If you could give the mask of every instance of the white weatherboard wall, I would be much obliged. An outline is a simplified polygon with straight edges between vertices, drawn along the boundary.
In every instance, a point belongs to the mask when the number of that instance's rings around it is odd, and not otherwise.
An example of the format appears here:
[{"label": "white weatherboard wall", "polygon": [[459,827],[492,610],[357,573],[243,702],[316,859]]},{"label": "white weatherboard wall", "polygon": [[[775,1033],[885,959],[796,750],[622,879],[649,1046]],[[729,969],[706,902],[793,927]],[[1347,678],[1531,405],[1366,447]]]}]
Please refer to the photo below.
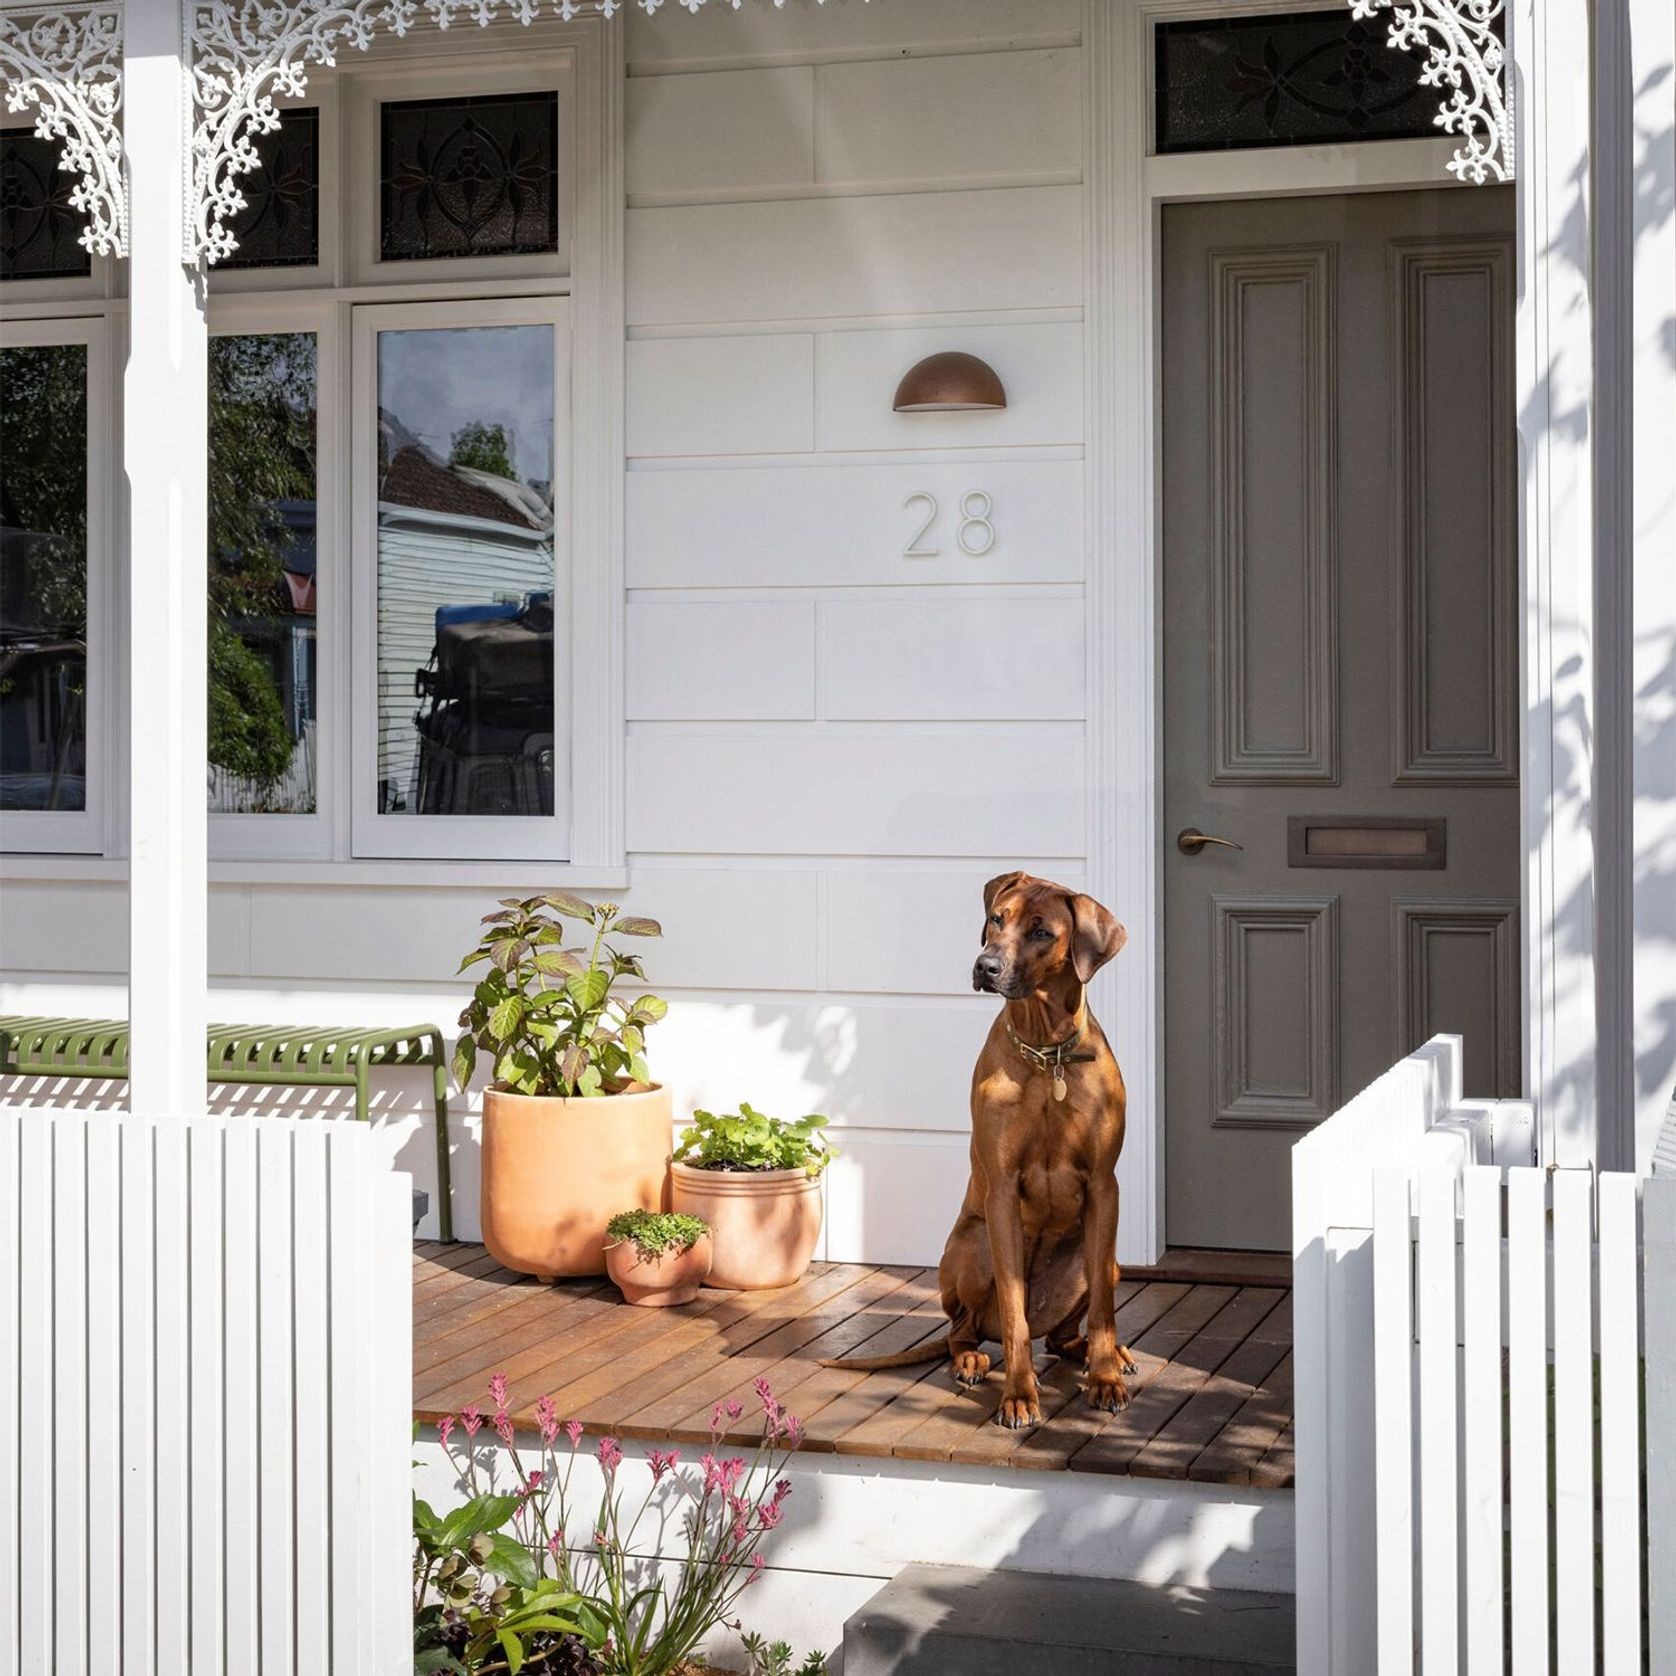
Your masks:
[{"label": "white weatherboard wall", "polygon": [[[627,18],[627,843],[632,906],[665,922],[666,940],[645,950],[654,987],[675,1005],[650,1047],[682,1110],[748,1101],[777,1113],[827,1112],[844,1155],[829,1174],[826,1255],[840,1260],[935,1261],[966,1179],[968,1076],[995,1005],[969,991],[985,878],[1020,864],[1076,885],[1085,875],[1081,6],[1074,0],[914,0],[912,5],[675,9]],[[454,1024],[462,993],[453,972],[491,898],[539,876],[473,862],[424,886],[308,882],[248,863],[211,895],[212,1014],[230,1020]],[[103,863],[74,878],[7,882],[0,900],[0,1011],[121,1014],[125,890]],[[995,365],[1011,397],[1002,414],[897,416],[890,398],[909,364],[945,347],[972,350]],[[379,1108],[400,1114],[401,1166],[432,1187],[424,1074],[376,1078]],[[477,1187],[472,1118],[456,1100],[456,1229],[475,1234]],[[217,1090],[213,1109],[346,1104],[329,1095]]]}]

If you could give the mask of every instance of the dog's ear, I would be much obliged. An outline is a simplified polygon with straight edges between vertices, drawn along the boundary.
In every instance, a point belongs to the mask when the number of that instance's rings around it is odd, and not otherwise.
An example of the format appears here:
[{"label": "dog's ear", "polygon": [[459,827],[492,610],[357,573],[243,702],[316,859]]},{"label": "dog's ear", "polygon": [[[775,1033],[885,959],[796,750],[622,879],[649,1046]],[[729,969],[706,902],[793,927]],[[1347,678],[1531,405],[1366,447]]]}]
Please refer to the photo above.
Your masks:
[{"label": "dog's ear", "polygon": [[994,901],[1002,890],[1009,888],[1027,876],[1019,869],[992,878],[986,884],[983,891],[984,912],[986,921],[993,909]]},{"label": "dog's ear", "polygon": [[1105,907],[1087,895],[1074,894],[1069,898],[1073,918],[1072,957],[1075,973],[1079,982],[1086,985],[1097,971],[1122,949],[1126,941],[1126,930]]}]

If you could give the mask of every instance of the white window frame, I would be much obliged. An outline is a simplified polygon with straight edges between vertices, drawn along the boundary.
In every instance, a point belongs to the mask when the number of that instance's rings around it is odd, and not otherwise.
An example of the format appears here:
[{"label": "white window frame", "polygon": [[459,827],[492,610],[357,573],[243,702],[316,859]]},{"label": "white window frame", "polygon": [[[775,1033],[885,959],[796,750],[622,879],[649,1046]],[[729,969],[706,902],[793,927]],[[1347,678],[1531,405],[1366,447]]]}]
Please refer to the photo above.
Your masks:
[{"label": "white window frame", "polygon": [[115,731],[112,714],[113,671],[116,667],[112,637],[112,530],[116,416],[111,360],[111,332],[107,319],[96,317],[17,320],[0,325],[0,348],[82,345],[86,351],[87,455],[86,562],[86,773],[82,811],[0,811],[0,852],[103,855],[109,838],[107,790]]},{"label": "white window frame", "polygon": [[316,498],[316,811],[311,814],[209,814],[211,855],[250,860],[285,858],[328,860],[333,855],[333,815],[340,793],[339,745],[347,739],[342,720],[346,696],[339,651],[349,598],[346,569],[340,562],[340,509],[346,488],[342,459],[339,388],[341,376],[338,311],[330,305],[279,298],[242,296],[212,302],[209,311],[211,337],[308,333],[316,340],[315,494]]},{"label": "white window frame", "polygon": [[[359,160],[344,176],[349,234],[344,252],[348,278],[357,284],[408,287],[429,283],[481,284],[487,276],[502,280],[565,280],[571,276],[577,184],[577,146],[576,52],[563,51],[491,55],[441,68],[434,59],[345,78],[344,158]],[[557,248],[554,252],[488,257],[475,256],[389,261],[380,260],[382,154],[380,112],[382,104],[467,97],[497,97],[526,92],[557,92]]]},{"label": "white window frame", "polygon": [[[118,294],[119,277],[125,283],[125,271],[112,256],[94,253],[90,258],[90,272],[85,275],[47,279],[14,278],[6,280],[2,287],[6,312],[19,305],[44,304],[58,309],[91,303],[96,304]],[[32,111],[12,113],[0,109],[0,131],[33,133],[35,124]]]},{"label": "white window frame", "polygon": [[[573,607],[575,551],[571,516],[570,461],[573,444],[570,381],[570,299],[552,298],[379,304],[356,307],[353,320],[352,563],[351,607],[354,663],[352,848],[356,859],[447,859],[567,861],[571,858],[571,744],[580,629]],[[464,330],[479,327],[544,325],[552,327],[554,411],[555,791],[552,817],[384,814],[377,809],[378,659],[377,344],[384,331]]]}]

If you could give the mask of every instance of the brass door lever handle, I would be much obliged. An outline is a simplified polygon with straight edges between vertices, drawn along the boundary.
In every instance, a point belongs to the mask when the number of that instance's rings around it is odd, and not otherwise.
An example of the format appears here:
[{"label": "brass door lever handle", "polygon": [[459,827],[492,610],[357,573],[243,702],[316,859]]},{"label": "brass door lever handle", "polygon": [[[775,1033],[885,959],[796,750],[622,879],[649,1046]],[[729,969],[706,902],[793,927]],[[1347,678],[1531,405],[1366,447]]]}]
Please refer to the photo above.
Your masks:
[{"label": "brass door lever handle", "polygon": [[1184,829],[1177,835],[1176,842],[1177,848],[1185,855],[1197,855],[1205,845],[1214,845],[1240,851],[1243,846],[1231,840],[1205,834],[1192,826]]}]

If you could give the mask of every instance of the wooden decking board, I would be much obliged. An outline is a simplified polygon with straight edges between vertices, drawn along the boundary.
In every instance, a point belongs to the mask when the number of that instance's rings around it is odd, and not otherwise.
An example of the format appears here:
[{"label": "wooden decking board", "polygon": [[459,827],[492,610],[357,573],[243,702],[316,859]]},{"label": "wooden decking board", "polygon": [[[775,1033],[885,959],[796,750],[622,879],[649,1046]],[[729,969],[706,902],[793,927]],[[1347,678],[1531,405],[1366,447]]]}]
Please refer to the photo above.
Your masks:
[{"label": "wooden decking board", "polygon": [[[738,1422],[724,1422],[718,1436],[730,1444],[754,1443],[761,1434],[761,1406],[754,1389],[755,1378],[766,1378],[784,1410],[803,1418],[795,1396],[810,1376],[825,1371],[819,1366],[822,1359],[867,1353],[862,1347],[887,1321],[900,1318],[902,1311],[926,1300],[924,1289],[926,1275],[935,1291],[935,1270],[920,1270],[896,1276],[857,1309],[836,1319],[825,1330],[714,1400],[722,1403],[737,1402],[743,1411]],[[713,1403],[696,1408],[670,1431],[676,1438],[700,1438],[708,1434],[714,1407]],[[860,1287],[842,1296],[841,1302],[860,1301]]]},{"label": "wooden decking board", "polygon": [[[1206,1294],[1227,1293],[1227,1288],[1198,1287],[1133,1349],[1142,1368],[1132,1402],[1085,1442],[1068,1463],[1072,1471],[1127,1473],[1138,1453],[1217,1368],[1240,1340],[1236,1333],[1249,1330],[1261,1316],[1255,1311],[1274,1307],[1275,1295],[1267,1289],[1244,1289],[1218,1304]],[[1185,1343],[1178,1342],[1182,1327],[1198,1315],[1204,1323]]]},{"label": "wooden decking board", "polygon": [[589,1430],[652,1441],[709,1442],[712,1406],[737,1399],[746,1412],[722,1434],[729,1444],[751,1444],[760,1434],[760,1409],[751,1382],[765,1375],[787,1409],[801,1416],[807,1450],[981,1466],[1114,1473],[1281,1488],[1292,1484],[1290,1292],[1276,1285],[1165,1281],[1131,1273],[1119,1292],[1118,1330],[1140,1363],[1129,1408],[1115,1417],[1091,1409],[1083,1398],[1085,1375],[1081,1365],[1040,1354],[1041,1426],[1014,1433],[995,1424],[1003,1383],[999,1366],[973,1391],[955,1386],[945,1357],[875,1372],[820,1367],[824,1356],[888,1354],[935,1343],[945,1329],[934,1269],[819,1264],[797,1286],[777,1292],[705,1292],[691,1305],[665,1310],[631,1309],[604,1280],[544,1286],[501,1269],[479,1248],[427,1243],[415,1246],[415,1415],[432,1422],[470,1402],[486,1407],[489,1375],[506,1372],[513,1423],[530,1428],[535,1400],[545,1394]]},{"label": "wooden decking board", "polygon": [[760,1366],[765,1342],[809,1319],[813,1312],[827,1308],[875,1271],[863,1265],[832,1265],[811,1273],[797,1286],[781,1294],[765,1294],[763,1303],[728,1335],[705,1345],[680,1385],[628,1412],[623,1423],[626,1436],[661,1437],[672,1435],[670,1430],[699,1404],[707,1406],[733,1385],[745,1368]]},{"label": "wooden decking board", "polygon": [[738,1400],[743,1410],[738,1427],[731,1428],[742,1440],[760,1437],[761,1404],[753,1387],[759,1377],[773,1382],[773,1372],[800,1352],[819,1344],[869,1304],[898,1289],[916,1271],[880,1269],[807,1315],[785,1322],[741,1355],[733,1357],[683,1392],[683,1397],[697,1399],[689,1409],[668,1426],[668,1435],[679,1441],[698,1443],[709,1439],[714,1404]]}]

